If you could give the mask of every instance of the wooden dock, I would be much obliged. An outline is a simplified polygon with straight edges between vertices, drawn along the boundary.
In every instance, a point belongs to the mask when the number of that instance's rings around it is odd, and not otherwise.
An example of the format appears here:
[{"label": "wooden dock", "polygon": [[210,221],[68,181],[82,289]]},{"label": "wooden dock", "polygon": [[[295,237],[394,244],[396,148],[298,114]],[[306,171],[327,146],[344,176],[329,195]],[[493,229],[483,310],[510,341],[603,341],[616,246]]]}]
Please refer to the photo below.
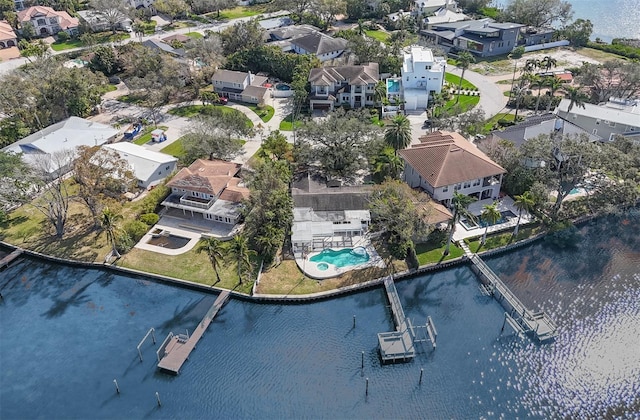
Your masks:
[{"label": "wooden dock", "polygon": [[533,312],[526,308],[502,281],[486,264],[481,258],[472,253],[469,258],[473,265],[474,271],[482,281],[487,292],[494,295],[507,311],[507,314],[519,325],[523,332],[533,335],[538,341],[543,342],[555,338],[557,334],[557,326],[543,311]]},{"label": "wooden dock", "polygon": [[171,335],[170,341],[166,345],[163,350],[164,355],[161,357],[157,366],[161,369],[178,375],[180,369],[191,353],[209,325],[222,307],[228,300],[230,295],[230,291],[222,291],[206,314],[203,319],[194,330],[189,337],[181,335],[175,336]]},{"label": "wooden dock", "polygon": [[385,290],[387,294],[393,316],[396,331],[380,333],[378,335],[380,354],[383,362],[408,361],[413,359],[415,355],[415,351],[412,330],[413,332],[413,328],[408,328],[410,324],[405,316],[392,276],[388,276],[384,281]]},{"label": "wooden dock", "polygon": [[10,263],[20,256],[23,252],[22,248],[18,248],[0,260],[0,268],[4,268],[6,266],[8,267]]}]

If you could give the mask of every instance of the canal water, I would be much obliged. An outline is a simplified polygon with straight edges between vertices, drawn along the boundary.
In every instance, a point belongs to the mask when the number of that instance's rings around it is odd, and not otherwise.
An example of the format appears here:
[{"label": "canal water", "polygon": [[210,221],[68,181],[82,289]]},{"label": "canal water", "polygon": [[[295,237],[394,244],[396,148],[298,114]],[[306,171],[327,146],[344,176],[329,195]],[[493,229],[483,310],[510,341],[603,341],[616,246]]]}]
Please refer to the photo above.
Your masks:
[{"label": "canal water", "polygon": [[[518,418],[640,416],[640,216],[637,212],[603,218],[580,227],[572,247],[559,249],[544,240],[486,261],[529,307],[547,310],[559,326],[559,336],[553,344],[539,345],[506,330],[501,334],[503,310],[495,300],[482,294],[470,269],[466,265],[396,283],[406,313],[415,324],[423,324],[430,315],[438,330],[436,350],[427,345],[411,363],[381,366],[377,356],[377,333],[394,329],[383,287],[327,301],[301,305],[256,304],[233,299],[220,312],[177,377],[157,372],[155,350],[169,332],[183,333],[197,324],[216,296],[98,270],[72,268],[25,258],[0,274],[0,285],[4,299],[0,304],[0,418],[349,418]],[[135,348],[150,327],[154,327],[158,344],[147,341],[142,347],[142,363]],[[114,382],[116,378],[121,394],[117,395]],[[163,406],[157,405],[156,391]],[[425,369],[420,385],[420,369]]]}]

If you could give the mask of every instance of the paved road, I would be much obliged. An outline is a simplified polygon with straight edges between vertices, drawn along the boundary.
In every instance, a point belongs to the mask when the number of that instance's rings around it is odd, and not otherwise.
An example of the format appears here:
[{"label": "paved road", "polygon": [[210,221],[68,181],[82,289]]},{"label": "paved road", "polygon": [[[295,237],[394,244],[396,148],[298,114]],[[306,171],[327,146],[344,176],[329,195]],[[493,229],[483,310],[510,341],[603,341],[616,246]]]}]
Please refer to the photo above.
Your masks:
[{"label": "paved road", "polygon": [[[502,89],[491,80],[480,74],[466,69],[464,78],[477,87],[480,92],[480,100],[478,106],[484,110],[486,119],[490,118],[498,113],[503,112],[508,100],[504,95]],[[462,72],[458,67],[447,67],[448,72],[460,77]]]}]

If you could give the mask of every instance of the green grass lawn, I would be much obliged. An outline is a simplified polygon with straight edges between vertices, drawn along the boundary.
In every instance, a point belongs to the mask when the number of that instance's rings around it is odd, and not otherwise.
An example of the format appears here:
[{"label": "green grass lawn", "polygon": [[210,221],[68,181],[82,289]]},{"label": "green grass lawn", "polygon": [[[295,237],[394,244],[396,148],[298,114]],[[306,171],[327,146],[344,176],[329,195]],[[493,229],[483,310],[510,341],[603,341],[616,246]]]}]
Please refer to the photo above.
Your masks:
[{"label": "green grass lawn", "polygon": [[416,253],[418,260],[420,266],[442,262],[460,257],[464,254],[463,250],[452,243],[450,247],[450,253],[446,257],[443,255],[446,245],[435,244],[431,242],[423,243],[416,244]]},{"label": "green grass lawn", "polygon": [[246,104],[242,103],[249,108],[261,118],[263,122],[267,122],[271,120],[274,115],[275,111],[273,107],[268,105],[263,105],[262,107],[258,107],[258,105],[252,104]]},{"label": "green grass lawn", "polygon": [[204,37],[201,33],[197,32],[192,32],[185,34],[185,35],[190,37],[194,39],[200,39]]},{"label": "green grass lawn", "polygon": [[496,124],[497,124],[499,120],[503,119],[509,121],[513,121],[515,116],[514,114],[504,113],[500,113],[487,120],[483,128],[483,133],[487,133],[491,131]]},{"label": "green grass lawn", "polygon": [[168,111],[169,114],[177,116],[186,118],[190,118],[203,113],[204,110],[208,108],[216,108],[221,109],[223,113],[227,114],[228,113],[236,115],[240,118],[244,120],[249,128],[253,128],[253,122],[241,112],[235,109],[222,105],[188,105],[174,108]]},{"label": "green grass lawn", "polygon": [[[125,39],[129,38],[129,34],[121,33],[112,34],[111,32],[95,34],[96,38],[96,43],[99,44],[110,42],[116,42]],[[79,38],[75,38],[63,42],[57,41],[51,44],[51,48],[55,51],[61,51],[74,48],[83,47],[83,44]]]},{"label": "green grass lawn", "polygon": [[530,225],[521,225],[518,234],[515,238],[512,235],[513,229],[492,235],[488,235],[486,242],[483,246],[480,245],[481,237],[473,239],[465,239],[465,241],[468,245],[470,250],[475,253],[489,250],[505,246],[515,242],[529,238],[542,232],[543,226],[538,223],[535,223]]},{"label": "green grass lawn", "polygon": [[131,95],[123,95],[116,98],[117,101],[130,104],[134,104],[137,105],[142,104],[143,100],[142,98],[137,96]]},{"label": "green grass lawn", "polygon": [[161,149],[160,152],[173,156],[179,159],[183,158],[185,154],[183,143],[184,136],[183,136],[167,146]]},{"label": "green grass lawn", "polygon": [[[183,28],[192,27],[197,26],[194,23],[185,21],[178,21],[180,22],[175,22],[169,25],[164,26],[162,29],[166,31],[170,31]],[[189,34],[184,34],[187,35]]]},{"label": "green grass lawn", "polygon": [[390,37],[390,33],[379,30],[364,30],[365,34],[369,37],[377,40],[383,43],[387,43]]},{"label": "green grass lawn", "polygon": [[150,126],[152,127],[146,127],[143,131],[143,133],[131,142],[137,145],[143,145],[151,141],[151,132],[156,129],[161,129],[166,131],[169,128],[165,126],[160,126],[156,127]]},{"label": "green grass lawn", "polygon": [[251,7],[243,6],[238,6],[231,9],[224,10],[220,11],[219,17],[217,13],[210,13],[206,15],[207,17],[218,20],[227,20],[248,17],[256,16],[264,12],[265,8],[261,6],[255,6]]},{"label": "green grass lawn", "polygon": [[[460,77],[450,73],[445,73],[445,81],[454,86],[457,88],[459,85],[460,81]],[[465,79],[462,84],[462,89],[476,89],[476,86],[471,83]]]},{"label": "green grass lawn", "polygon": [[[478,96],[457,95],[459,96],[458,104],[464,112],[469,110],[476,106],[479,103],[480,97]],[[449,100],[444,107],[447,109],[453,108],[456,104],[456,95],[453,95],[453,99]]]},{"label": "green grass lawn", "polygon": [[[292,119],[294,115],[290,114],[289,113],[281,122],[279,128],[280,131],[293,131],[293,127],[294,127]],[[300,119],[295,121],[295,126],[296,128],[300,128],[303,123]]]}]

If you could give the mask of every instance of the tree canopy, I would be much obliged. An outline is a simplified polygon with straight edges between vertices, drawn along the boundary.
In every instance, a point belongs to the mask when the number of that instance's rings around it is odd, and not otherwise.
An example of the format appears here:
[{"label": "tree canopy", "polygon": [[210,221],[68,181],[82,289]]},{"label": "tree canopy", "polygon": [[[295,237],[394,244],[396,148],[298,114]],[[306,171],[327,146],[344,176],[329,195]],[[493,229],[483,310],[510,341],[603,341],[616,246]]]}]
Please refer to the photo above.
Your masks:
[{"label": "tree canopy", "polygon": [[565,24],[570,20],[573,14],[571,3],[563,0],[510,0],[502,12],[500,20],[520,23],[527,26],[531,26],[536,28],[552,26],[556,21]]}]

